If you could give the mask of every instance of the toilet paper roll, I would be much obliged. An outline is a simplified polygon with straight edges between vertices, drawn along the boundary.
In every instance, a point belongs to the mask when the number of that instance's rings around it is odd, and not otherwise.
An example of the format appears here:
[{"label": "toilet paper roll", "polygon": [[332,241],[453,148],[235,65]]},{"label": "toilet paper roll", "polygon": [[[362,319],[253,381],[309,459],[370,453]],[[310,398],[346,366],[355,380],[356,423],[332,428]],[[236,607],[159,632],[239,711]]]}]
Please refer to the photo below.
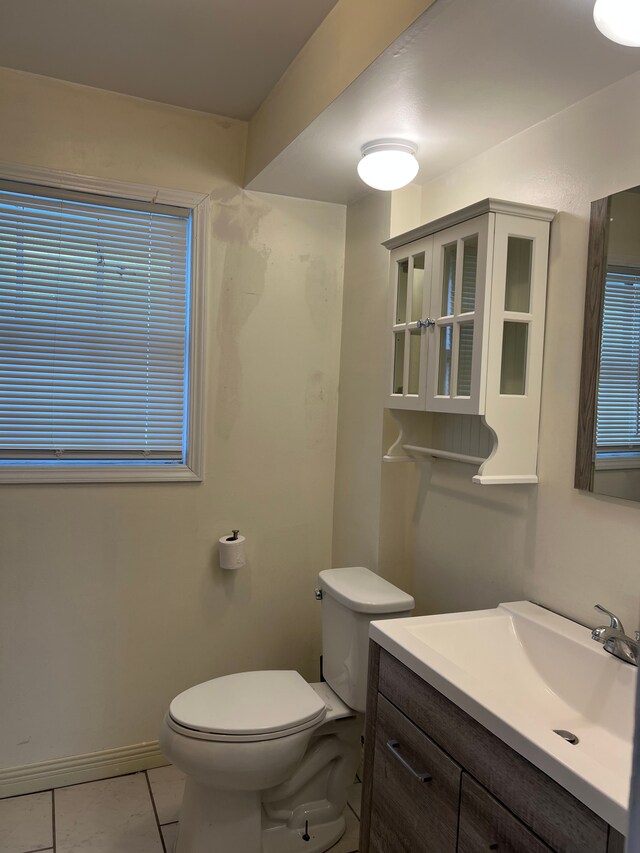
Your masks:
[{"label": "toilet paper roll", "polygon": [[240,535],[235,539],[231,536],[227,536],[219,538],[219,552],[220,568],[227,570],[235,570],[244,566],[246,562],[245,553],[245,537]]}]

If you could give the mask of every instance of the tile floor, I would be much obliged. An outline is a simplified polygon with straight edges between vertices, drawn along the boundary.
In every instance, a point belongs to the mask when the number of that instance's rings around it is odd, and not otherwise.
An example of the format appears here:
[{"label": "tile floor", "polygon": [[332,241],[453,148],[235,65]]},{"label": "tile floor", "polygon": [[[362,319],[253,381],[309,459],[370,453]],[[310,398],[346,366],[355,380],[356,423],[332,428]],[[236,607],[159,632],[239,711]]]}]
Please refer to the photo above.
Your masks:
[{"label": "tile floor", "polygon": [[[174,767],[168,766],[147,771],[33,794],[0,800],[0,853],[132,853],[171,853],[176,836],[184,781],[183,775]],[[332,849],[330,853],[357,853],[358,842],[361,784],[356,781],[350,791],[346,834]]]}]

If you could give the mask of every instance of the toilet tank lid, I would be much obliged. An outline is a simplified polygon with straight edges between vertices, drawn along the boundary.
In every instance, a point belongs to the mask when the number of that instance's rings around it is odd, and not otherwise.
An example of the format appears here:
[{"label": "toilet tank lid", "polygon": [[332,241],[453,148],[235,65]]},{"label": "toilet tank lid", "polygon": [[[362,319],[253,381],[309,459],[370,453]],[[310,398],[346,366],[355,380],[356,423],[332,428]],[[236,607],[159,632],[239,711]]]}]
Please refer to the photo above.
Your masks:
[{"label": "toilet tank lid", "polygon": [[319,574],[320,589],[353,611],[367,613],[388,613],[392,612],[403,613],[413,610],[415,603],[414,598],[363,566],[323,570]]}]

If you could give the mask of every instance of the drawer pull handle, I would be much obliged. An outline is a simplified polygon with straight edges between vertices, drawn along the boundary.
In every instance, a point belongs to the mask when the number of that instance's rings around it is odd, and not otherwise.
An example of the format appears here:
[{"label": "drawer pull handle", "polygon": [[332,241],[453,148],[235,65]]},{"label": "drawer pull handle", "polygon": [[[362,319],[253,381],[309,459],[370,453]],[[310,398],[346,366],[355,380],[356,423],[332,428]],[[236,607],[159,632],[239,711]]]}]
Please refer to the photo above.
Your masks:
[{"label": "drawer pull handle", "polygon": [[406,760],[399,754],[400,743],[396,740],[389,740],[386,745],[388,749],[394,756],[410,773],[416,779],[421,782],[431,781],[432,777],[429,773],[417,773]]},{"label": "drawer pull handle", "polygon": [[489,850],[492,851],[498,850],[499,846],[497,843],[494,843],[489,845]]}]

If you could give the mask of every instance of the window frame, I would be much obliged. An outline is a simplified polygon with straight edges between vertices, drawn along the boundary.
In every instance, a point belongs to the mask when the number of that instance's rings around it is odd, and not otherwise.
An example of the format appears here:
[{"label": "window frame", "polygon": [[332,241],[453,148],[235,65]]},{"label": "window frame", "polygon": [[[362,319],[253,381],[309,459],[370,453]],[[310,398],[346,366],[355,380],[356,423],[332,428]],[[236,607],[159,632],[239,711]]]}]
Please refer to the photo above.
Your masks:
[{"label": "window frame", "polygon": [[50,187],[53,191],[68,190],[150,203],[182,207],[191,210],[190,305],[188,360],[187,453],[185,462],[177,464],[104,464],[89,462],[26,464],[19,460],[14,464],[0,464],[0,484],[38,483],[159,482],[202,482],[204,467],[205,358],[207,238],[208,233],[209,195],[109,179],[95,178],[57,170],[0,162],[0,179]]}]

